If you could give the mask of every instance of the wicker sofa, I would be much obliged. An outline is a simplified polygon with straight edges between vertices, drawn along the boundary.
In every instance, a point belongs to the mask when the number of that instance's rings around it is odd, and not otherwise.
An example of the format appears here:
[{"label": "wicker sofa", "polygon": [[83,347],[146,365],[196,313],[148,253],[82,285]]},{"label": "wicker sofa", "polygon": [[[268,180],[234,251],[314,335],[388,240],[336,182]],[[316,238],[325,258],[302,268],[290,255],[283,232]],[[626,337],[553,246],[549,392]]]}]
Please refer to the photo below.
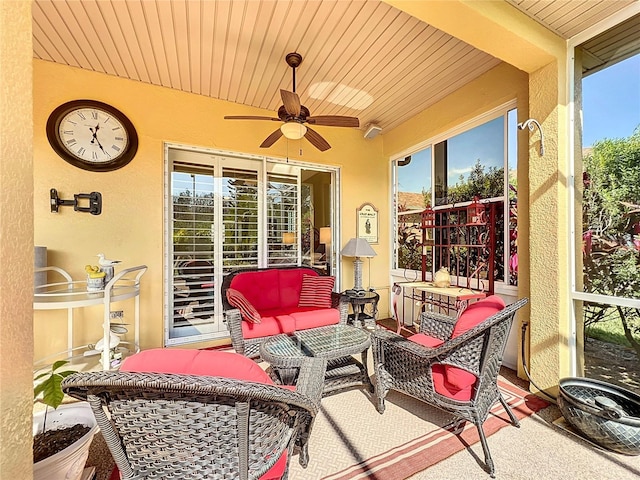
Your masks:
[{"label": "wicker sofa", "polygon": [[[236,352],[258,360],[260,344],[266,339],[274,335],[341,323],[346,325],[348,312],[348,302],[342,299],[340,293],[326,291],[328,304],[323,306],[300,306],[304,283],[306,277],[320,277],[321,273],[317,270],[307,267],[277,267],[279,268],[243,269],[234,271],[225,276],[221,289],[221,295],[224,312],[224,319],[230,332],[232,344]],[[239,291],[259,314],[259,320],[256,324],[247,319],[240,309],[230,303],[228,294],[230,289],[235,292]]]}]

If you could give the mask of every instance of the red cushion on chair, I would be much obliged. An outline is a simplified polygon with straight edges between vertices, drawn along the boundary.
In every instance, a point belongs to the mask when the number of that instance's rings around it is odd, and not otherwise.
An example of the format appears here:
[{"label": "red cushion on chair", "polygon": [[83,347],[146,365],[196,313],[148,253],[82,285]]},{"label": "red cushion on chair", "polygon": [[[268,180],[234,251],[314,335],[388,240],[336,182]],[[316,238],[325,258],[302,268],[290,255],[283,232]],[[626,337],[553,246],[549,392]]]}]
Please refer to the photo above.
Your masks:
[{"label": "red cushion on chair", "polygon": [[[459,317],[454,327],[451,338],[454,338],[466,332],[500,311],[506,307],[503,299],[497,295],[493,295],[469,305]],[[450,393],[449,394],[438,392],[455,399],[458,397],[452,395],[463,395],[472,394],[477,377],[473,374],[463,369],[448,365],[444,365],[447,386],[442,390]],[[452,390],[456,393],[451,394]]]},{"label": "red cushion on chair", "polygon": [[236,353],[207,350],[183,349],[148,349],[126,358],[123,362],[120,371],[186,374],[208,376],[216,376],[251,381],[268,384],[273,384],[272,380],[262,368],[252,360]]},{"label": "red cushion on chair", "polygon": [[245,320],[252,323],[261,323],[261,316],[255,308],[246,298],[241,292],[235,289],[229,288],[226,293],[227,299],[230,305],[239,309],[242,317]]},{"label": "red cushion on chair", "polygon": [[454,338],[464,333],[505,308],[505,304],[503,299],[496,295],[492,295],[469,305],[460,316],[456,322],[451,337]]},{"label": "red cushion on chair", "polygon": [[[280,480],[284,474],[287,464],[287,457],[288,452],[285,450],[276,463],[265,474],[261,476],[259,480]],[[112,471],[109,480],[120,480],[121,478],[117,466],[115,466]]]},{"label": "red cushion on chair", "polygon": [[331,308],[331,295],[335,282],[335,278],[330,276],[311,276],[305,274],[302,279],[302,285],[298,305],[300,307]]},{"label": "red cushion on chair", "polygon": [[[462,387],[451,383],[449,380],[450,372],[444,369],[449,366],[447,366],[440,364],[432,364],[432,375],[435,391],[441,395],[460,401],[467,401],[471,400],[473,393],[473,389],[476,379],[476,377],[472,374],[463,370],[455,368],[462,374],[466,374],[468,376],[467,381],[467,385]],[[456,367],[450,367],[451,370]]]},{"label": "red cushion on chair", "polygon": [[423,333],[415,334],[406,338],[411,341],[422,345],[426,347],[432,348],[436,348],[444,343],[443,341],[437,338],[429,336]]},{"label": "red cushion on chair", "polygon": [[[274,384],[266,372],[251,359],[235,353],[205,350],[183,349],[170,350],[166,349],[151,349],[145,350],[126,358],[122,364],[120,371],[187,374],[207,376],[216,376],[256,382],[267,384]],[[285,471],[287,463],[287,452],[285,451],[271,469],[261,476],[259,480],[273,480],[280,479]],[[117,479],[119,476],[116,469],[112,474],[112,479]],[[287,389],[295,390],[295,387]]]}]

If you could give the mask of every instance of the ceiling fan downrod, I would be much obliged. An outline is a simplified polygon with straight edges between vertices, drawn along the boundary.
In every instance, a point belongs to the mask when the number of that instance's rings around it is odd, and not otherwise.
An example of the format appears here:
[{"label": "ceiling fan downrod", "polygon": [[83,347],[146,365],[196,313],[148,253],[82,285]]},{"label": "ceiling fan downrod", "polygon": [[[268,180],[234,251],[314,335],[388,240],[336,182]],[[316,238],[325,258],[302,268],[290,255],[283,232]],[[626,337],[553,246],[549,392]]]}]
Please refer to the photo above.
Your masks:
[{"label": "ceiling fan downrod", "polygon": [[290,53],[286,55],[285,59],[287,64],[292,68],[293,72],[293,93],[297,92],[296,91],[296,68],[301,64],[302,60],[302,56],[298,53]]}]

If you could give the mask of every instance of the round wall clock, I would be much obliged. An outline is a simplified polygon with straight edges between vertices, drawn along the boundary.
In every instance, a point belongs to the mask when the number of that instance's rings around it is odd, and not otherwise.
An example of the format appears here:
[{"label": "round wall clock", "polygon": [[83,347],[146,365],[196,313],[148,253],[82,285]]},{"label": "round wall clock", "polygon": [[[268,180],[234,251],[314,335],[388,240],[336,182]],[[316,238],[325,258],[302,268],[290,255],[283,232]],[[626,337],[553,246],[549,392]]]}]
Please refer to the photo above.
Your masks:
[{"label": "round wall clock", "polygon": [[66,161],[79,168],[91,171],[104,172],[118,169],[128,164],[136,154],[138,143],[137,133],[132,123],[122,112],[107,104],[92,100],[74,100],[61,105],[54,110],[49,117],[46,128],[47,137],[54,151]]}]

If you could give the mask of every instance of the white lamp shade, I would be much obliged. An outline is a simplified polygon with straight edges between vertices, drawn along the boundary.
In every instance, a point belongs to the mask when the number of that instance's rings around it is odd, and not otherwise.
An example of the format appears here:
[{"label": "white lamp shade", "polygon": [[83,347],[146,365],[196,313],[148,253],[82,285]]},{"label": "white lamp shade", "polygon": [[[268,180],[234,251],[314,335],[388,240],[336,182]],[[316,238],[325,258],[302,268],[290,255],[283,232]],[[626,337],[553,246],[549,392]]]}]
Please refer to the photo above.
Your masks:
[{"label": "white lamp shade", "polygon": [[295,233],[293,232],[284,232],[282,235],[282,243],[290,245],[295,243]]},{"label": "white lamp shade", "polygon": [[340,252],[342,256],[349,257],[372,257],[376,256],[376,253],[371,246],[368,241],[362,238],[351,238],[347,243],[344,248]]},{"label": "white lamp shade", "polygon": [[330,244],[331,242],[331,227],[322,227],[321,226],[319,235],[320,239],[319,238],[319,243],[324,244]]},{"label": "white lamp shade", "polygon": [[296,140],[301,138],[305,135],[307,131],[307,127],[301,123],[294,121],[290,121],[283,124],[280,128],[282,132],[285,137],[292,140]]}]

